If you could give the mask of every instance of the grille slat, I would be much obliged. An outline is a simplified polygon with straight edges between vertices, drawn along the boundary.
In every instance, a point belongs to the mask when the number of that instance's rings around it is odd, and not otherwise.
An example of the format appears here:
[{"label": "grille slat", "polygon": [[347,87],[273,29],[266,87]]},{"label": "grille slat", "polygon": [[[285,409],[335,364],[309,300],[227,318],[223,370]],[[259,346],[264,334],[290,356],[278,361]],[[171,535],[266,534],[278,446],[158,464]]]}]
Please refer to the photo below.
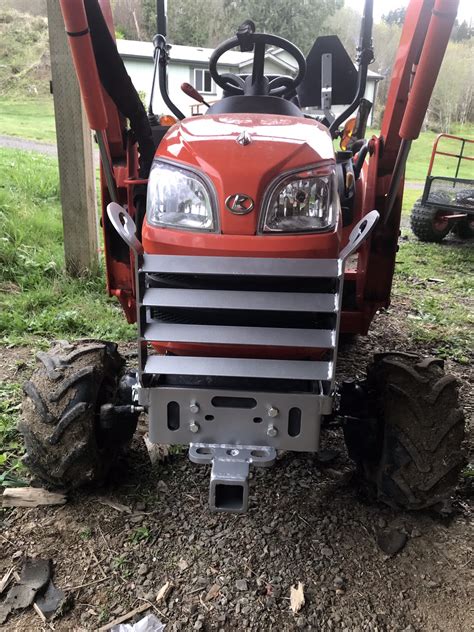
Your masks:
[{"label": "grille slat", "polygon": [[214,344],[283,347],[290,347],[307,349],[314,348],[322,348],[333,349],[335,345],[335,331],[325,329],[294,329],[265,327],[227,326],[183,324],[170,324],[157,321],[148,323],[145,327],[143,334],[144,339],[148,341],[189,343],[196,344]]},{"label": "grille slat", "polygon": [[240,257],[227,257],[156,255],[143,255],[142,272],[156,273],[230,275],[238,276],[242,275],[272,277],[278,276],[287,277],[313,277],[332,278],[341,276],[342,270],[340,261],[336,259],[291,259],[283,258],[279,259]]},{"label": "grille slat", "polygon": [[145,373],[154,374],[181,375],[185,374],[194,376],[264,378],[291,380],[330,380],[332,373],[332,363],[319,361],[297,361],[206,357],[164,356],[155,355],[148,358],[144,369]]},{"label": "grille slat", "polygon": [[274,292],[207,290],[180,289],[168,288],[150,288],[145,291],[142,304],[148,306],[206,309],[249,310],[303,312],[314,312],[335,313],[337,308],[335,294]]}]

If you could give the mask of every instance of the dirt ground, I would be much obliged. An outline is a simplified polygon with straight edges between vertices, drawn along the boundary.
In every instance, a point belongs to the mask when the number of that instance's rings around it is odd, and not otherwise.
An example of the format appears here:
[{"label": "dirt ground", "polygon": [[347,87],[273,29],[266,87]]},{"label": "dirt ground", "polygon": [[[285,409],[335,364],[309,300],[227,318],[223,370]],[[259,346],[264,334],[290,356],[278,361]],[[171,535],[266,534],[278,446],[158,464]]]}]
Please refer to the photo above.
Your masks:
[{"label": "dirt ground", "polygon": [[[450,519],[429,514],[399,513],[366,500],[352,477],[353,467],[346,455],[340,429],[323,434],[323,448],[338,451],[330,463],[317,463],[309,456],[286,452],[271,469],[256,471],[251,480],[251,505],[247,516],[210,514],[207,507],[209,469],[191,464],[183,451],[152,469],[141,437],[135,439],[131,452],[106,488],[74,493],[65,506],[3,511],[0,577],[13,563],[20,567],[22,554],[53,559],[55,583],[71,596],[70,610],[46,627],[31,609],[10,617],[2,629],[28,631],[53,629],[60,631],[93,630],[136,607],[147,603],[166,626],[166,632],[196,630],[288,630],[343,631],[466,632],[473,629],[472,590],[472,526],[467,487],[461,487]],[[411,351],[404,325],[408,311],[401,305],[377,316],[370,335],[343,346],[338,363],[340,376],[360,375],[372,352],[388,348]],[[30,349],[2,349],[0,379],[27,380],[32,362],[19,371],[16,361],[30,359]],[[387,527],[396,528],[409,536],[406,546],[395,557],[387,557],[376,544],[377,532]],[[467,419],[474,409],[471,369],[449,362],[446,367],[459,378]],[[296,616],[290,611],[290,586],[303,581],[306,604]],[[157,592],[169,580],[174,586],[166,601],[156,602]],[[429,356],[429,348],[416,350]],[[111,508],[110,500],[121,504]]]}]

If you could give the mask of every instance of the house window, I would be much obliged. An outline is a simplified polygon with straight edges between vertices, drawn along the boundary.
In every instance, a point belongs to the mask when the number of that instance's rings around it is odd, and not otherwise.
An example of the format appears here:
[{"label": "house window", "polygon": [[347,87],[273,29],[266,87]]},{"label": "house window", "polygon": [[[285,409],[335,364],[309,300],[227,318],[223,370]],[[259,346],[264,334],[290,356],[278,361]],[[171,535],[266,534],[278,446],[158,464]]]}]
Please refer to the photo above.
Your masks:
[{"label": "house window", "polygon": [[205,93],[214,93],[215,91],[214,86],[209,70],[201,69],[194,69],[194,85],[198,92]]}]

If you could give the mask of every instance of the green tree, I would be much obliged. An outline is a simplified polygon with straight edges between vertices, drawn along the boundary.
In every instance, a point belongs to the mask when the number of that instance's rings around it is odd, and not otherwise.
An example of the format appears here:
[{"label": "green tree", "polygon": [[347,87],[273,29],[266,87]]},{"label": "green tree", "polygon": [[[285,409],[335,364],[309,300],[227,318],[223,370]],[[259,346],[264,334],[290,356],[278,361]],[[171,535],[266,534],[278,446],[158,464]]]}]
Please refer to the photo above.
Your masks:
[{"label": "green tree", "polygon": [[272,33],[288,39],[299,46],[305,53],[309,51],[317,36],[325,33],[325,23],[327,19],[343,6],[343,0],[319,0],[313,3],[306,0],[255,0],[236,0],[229,4],[225,12],[228,19],[227,33],[233,33],[241,22],[246,19],[252,19],[255,23],[258,31]]},{"label": "green tree", "polygon": [[451,34],[450,39],[455,42],[460,42],[464,40],[468,40],[472,38],[474,34],[474,28],[469,25],[465,20],[462,22],[460,24],[456,18]]},{"label": "green tree", "polygon": [[[243,0],[208,0],[204,2],[193,0],[169,0],[168,5],[168,38],[171,43],[198,46],[212,46],[234,34],[240,23],[247,19],[252,19],[255,23],[258,31],[277,34],[290,40],[307,52],[317,36],[325,32],[324,21],[343,5],[343,0],[321,0],[311,2],[307,0]],[[152,36],[156,29],[156,0],[142,0],[143,19],[148,36]]]},{"label": "green tree", "polygon": [[473,120],[474,114],[474,89],[472,79],[472,68],[473,48],[470,42],[464,41],[460,42],[450,42],[447,49],[433,93],[426,119],[427,125],[437,131],[450,132],[454,122],[464,124]]},{"label": "green tree", "polygon": [[[207,0],[203,2],[191,0],[169,0],[167,7],[167,38],[170,43],[193,46],[211,46],[222,38],[222,32],[220,38],[216,36],[222,27],[224,20],[224,0]],[[144,30],[149,40],[156,32],[156,0],[141,0]]]},{"label": "green tree", "polygon": [[402,28],[395,23],[389,25],[385,20],[374,24],[373,33],[373,39],[375,60],[370,69],[383,75],[386,78],[378,83],[376,103],[374,105],[375,123],[380,124],[382,116],[385,106],[390,83],[393,65],[398,50]]},{"label": "green tree", "polygon": [[357,48],[360,37],[361,15],[358,11],[348,6],[344,6],[336,12],[325,21],[325,34],[338,36],[352,60],[356,60]]},{"label": "green tree", "polygon": [[402,26],[405,20],[406,12],[406,7],[401,7],[390,11],[386,14],[382,15],[382,19],[387,25],[392,26]]}]

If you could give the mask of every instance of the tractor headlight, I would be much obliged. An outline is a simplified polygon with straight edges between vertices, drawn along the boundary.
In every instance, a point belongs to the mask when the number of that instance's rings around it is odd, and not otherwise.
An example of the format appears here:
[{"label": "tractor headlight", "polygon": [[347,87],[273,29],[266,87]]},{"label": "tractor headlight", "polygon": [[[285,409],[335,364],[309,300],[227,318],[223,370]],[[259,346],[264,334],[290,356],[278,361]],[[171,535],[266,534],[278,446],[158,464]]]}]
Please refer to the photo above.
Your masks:
[{"label": "tractor headlight", "polygon": [[160,226],[167,226],[179,229],[214,231],[216,227],[213,206],[213,198],[210,188],[204,179],[194,172],[176,165],[156,160],[152,166],[149,177],[147,197],[147,218],[149,223]]},{"label": "tractor headlight", "polygon": [[308,169],[287,176],[279,180],[271,186],[267,195],[260,227],[260,233],[283,233],[316,232],[328,229],[334,225],[337,219],[338,209],[338,202],[336,176],[334,171],[324,175],[318,175],[315,169]]}]

